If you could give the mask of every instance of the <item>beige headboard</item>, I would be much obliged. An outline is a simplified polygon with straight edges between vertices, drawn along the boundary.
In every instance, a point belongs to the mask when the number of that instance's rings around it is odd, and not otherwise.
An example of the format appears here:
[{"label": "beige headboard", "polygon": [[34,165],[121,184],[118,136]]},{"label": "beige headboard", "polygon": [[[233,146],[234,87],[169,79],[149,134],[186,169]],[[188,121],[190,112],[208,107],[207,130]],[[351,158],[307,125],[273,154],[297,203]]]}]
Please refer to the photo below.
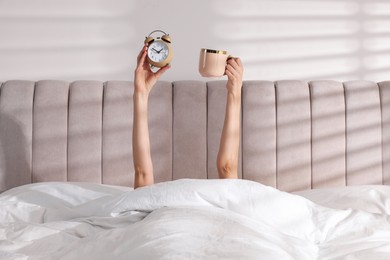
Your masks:
[{"label": "beige headboard", "polygon": [[[340,82],[332,81],[316,81],[308,82],[286,80],[282,81],[244,81],[242,100],[242,136],[239,173],[242,178],[253,180],[288,191],[334,186],[366,184],[390,184],[390,81],[378,83],[363,81]],[[132,82],[114,81],[103,82],[91,81],[78,81],[71,83],[60,81],[17,81],[0,82],[0,191],[31,182],[54,181],[85,181],[109,184],[133,186],[132,144]],[[217,178],[216,158],[224,116],[226,92],[225,81],[178,81],[174,82],[158,82],[151,94],[149,114],[151,142],[155,176],[157,182],[181,178]]]}]

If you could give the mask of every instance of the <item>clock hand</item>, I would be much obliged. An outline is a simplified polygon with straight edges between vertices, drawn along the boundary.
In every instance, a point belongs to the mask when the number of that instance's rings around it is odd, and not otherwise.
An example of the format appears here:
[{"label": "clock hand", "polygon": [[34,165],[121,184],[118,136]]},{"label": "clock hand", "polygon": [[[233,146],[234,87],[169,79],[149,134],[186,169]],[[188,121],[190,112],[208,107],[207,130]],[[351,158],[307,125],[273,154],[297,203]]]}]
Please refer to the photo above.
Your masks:
[{"label": "clock hand", "polygon": [[163,48],[159,50],[158,53],[159,54],[163,49]]},{"label": "clock hand", "polygon": [[152,50],[153,50],[157,53],[158,53],[160,52],[155,49],[153,47]]}]

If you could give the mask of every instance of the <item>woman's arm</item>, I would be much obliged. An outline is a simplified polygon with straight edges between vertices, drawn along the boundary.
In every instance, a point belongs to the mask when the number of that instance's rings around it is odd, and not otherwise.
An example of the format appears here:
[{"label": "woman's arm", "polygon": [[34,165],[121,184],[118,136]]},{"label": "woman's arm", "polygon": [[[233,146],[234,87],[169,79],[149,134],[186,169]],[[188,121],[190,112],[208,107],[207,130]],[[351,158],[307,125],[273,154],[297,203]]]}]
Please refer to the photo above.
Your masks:
[{"label": "woman's arm", "polygon": [[133,99],[134,104],[133,119],[133,134],[132,138],[133,152],[133,158],[135,174],[134,189],[142,186],[150,185],[154,183],[153,171],[153,167],[151,158],[150,147],[148,124],[148,94],[145,94],[134,92]]},{"label": "woman's arm", "polygon": [[133,102],[134,106],[133,115],[133,137],[132,135],[133,160],[135,173],[134,188],[150,185],[154,183],[153,168],[150,149],[150,145],[148,123],[148,103],[149,93],[159,78],[169,67],[168,65],[155,73],[151,71],[150,67],[146,59],[147,49],[147,45],[145,45],[141,51],[137,58],[137,67],[135,71],[134,87]]},{"label": "woman's arm", "polygon": [[221,136],[219,151],[217,158],[217,165],[219,176],[219,178],[238,178],[238,154],[240,138],[240,124],[241,102],[242,77],[243,71],[241,60],[238,58],[233,58],[228,61],[228,64],[226,70],[226,75],[228,76],[227,89],[227,99],[224,124]]}]

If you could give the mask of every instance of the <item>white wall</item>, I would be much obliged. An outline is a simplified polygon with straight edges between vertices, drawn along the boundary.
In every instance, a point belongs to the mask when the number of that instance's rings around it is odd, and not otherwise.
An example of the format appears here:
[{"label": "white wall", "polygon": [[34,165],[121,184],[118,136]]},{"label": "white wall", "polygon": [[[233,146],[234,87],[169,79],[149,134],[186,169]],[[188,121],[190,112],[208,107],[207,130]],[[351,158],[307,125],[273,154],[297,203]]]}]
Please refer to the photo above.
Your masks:
[{"label": "white wall", "polygon": [[169,33],[173,39],[175,53],[171,70],[163,76],[163,80],[202,79],[197,72],[199,50],[203,47],[227,50],[233,54],[242,58],[245,66],[244,78],[248,80],[253,79],[276,80],[283,79],[334,79],[338,80],[367,79],[377,81],[390,80],[390,2],[373,0],[216,0],[210,1],[168,0],[0,0],[0,81],[12,79],[61,79],[71,81],[81,79],[112,80],[110,79],[132,80],[136,57],[143,44],[144,37],[155,29],[162,29]]}]

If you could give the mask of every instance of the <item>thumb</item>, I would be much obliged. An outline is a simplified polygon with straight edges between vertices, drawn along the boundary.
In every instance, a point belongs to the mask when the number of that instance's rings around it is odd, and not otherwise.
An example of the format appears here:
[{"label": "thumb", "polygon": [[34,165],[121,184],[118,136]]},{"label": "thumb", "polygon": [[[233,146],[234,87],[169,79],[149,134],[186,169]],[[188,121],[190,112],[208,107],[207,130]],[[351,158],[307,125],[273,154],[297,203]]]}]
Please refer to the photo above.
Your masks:
[{"label": "thumb", "polygon": [[167,65],[163,67],[156,72],[155,75],[157,78],[157,79],[161,77],[170,67],[170,65]]}]

